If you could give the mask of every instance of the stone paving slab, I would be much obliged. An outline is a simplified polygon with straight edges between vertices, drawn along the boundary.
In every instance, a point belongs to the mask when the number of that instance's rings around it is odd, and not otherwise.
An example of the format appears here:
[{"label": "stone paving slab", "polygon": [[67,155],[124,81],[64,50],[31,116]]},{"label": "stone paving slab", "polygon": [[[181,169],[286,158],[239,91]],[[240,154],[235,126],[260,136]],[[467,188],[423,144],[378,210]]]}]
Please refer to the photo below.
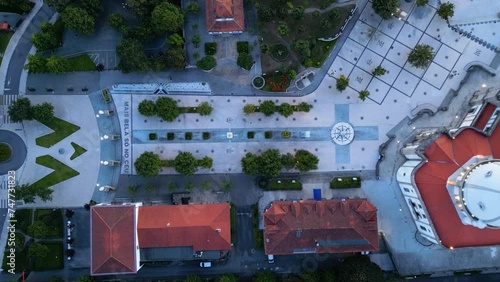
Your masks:
[{"label": "stone paving slab", "polygon": [[349,87],[351,87],[357,91],[360,91],[365,90],[369,83],[372,78],[372,75],[361,69],[357,67],[355,67],[349,76]]},{"label": "stone paving slab", "polygon": [[361,57],[358,61],[356,66],[364,70],[368,73],[371,73],[376,67],[380,65],[383,59],[384,58],[380,56],[367,48],[363,53]]},{"label": "stone paving slab", "polygon": [[408,19],[408,23],[412,25],[422,31],[425,31],[427,27],[431,21],[436,11],[435,9],[428,5],[426,5],[422,7],[415,7],[412,11]]},{"label": "stone paving slab", "polygon": [[369,99],[373,100],[379,104],[381,104],[385,98],[388,92],[391,87],[387,84],[377,78],[373,78],[367,88],[367,89],[370,93]]},{"label": "stone paving slab", "polygon": [[387,20],[382,21],[377,29],[387,35],[391,38],[396,38],[399,33],[405,22],[394,18],[393,19]]},{"label": "stone paving slab", "polygon": [[425,32],[432,37],[437,38],[435,39],[440,39],[444,38],[445,34],[448,33],[456,33],[447,27],[447,25],[446,21],[439,16],[440,15],[435,14],[431,22],[428,26]]},{"label": "stone paving slab", "polygon": [[433,48],[433,52],[436,53],[437,53],[442,45],[441,41],[437,40],[434,38],[424,33],[419,42],[419,44],[423,44],[431,46]]},{"label": "stone paving slab", "polygon": [[386,59],[388,59],[393,63],[401,67],[403,67],[406,62],[411,49],[405,46],[396,40],[391,47],[391,48],[386,56]]},{"label": "stone paving slab", "polygon": [[364,47],[358,43],[357,43],[350,39],[347,39],[345,45],[344,43],[345,48],[342,48],[339,53],[340,54],[338,55],[354,65],[358,61],[362,54],[364,50]]},{"label": "stone paving slab", "polygon": [[327,74],[336,78],[337,78],[342,74],[349,74],[355,66],[349,62],[338,55],[330,67],[329,72],[328,70]]},{"label": "stone paving slab", "polygon": [[400,73],[393,86],[394,87],[406,95],[410,97],[411,97],[412,94],[419,81],[419,78],[409,72],[403,69]]},{"label": "stone paving slab", "polygon": [[419,30],[411,25],[407,24],[405,24],[399,34],[397,38],[398,41],[411,49],[413,49],[417,43],[418,43],[423,33],[423,32]]},{"label": "stone paving slab", "polygon": [[421,79],[425,72],[427,68],[418,68],[414,66],[409,62],[407,61],[405,65],[404,66],[404,70],[405,70],[416,76],[420,79]]},{"label": "stone paving slab", "polygon": [[436,54],[434,60],[434,62],[438,64],[448,70],[452,70],[460,56],[460,53],[459,53],[446,45],[442,45],[438,52]]},{"label": "stone paving slab", "polygon": [[434,93],[440,93],[440,90],[437,89],[425,81],[423,80],[421,80],[415,90],[413,95],[417,95],[422,96],[431,95]]},{"label": "stone paving slab", "polygon": [[390,85],[394,82],[398,75],[401,70],[401,68],[395,64],[386,59],[384,59],[381,65],[386,71],[387,72],[383,75],[378,77],[380,79]]},{"label": "stone paving slab", "polygon": [[426,72],[423,78],[424,80],[435,87],[440,89],[445,81],[449,74],[449,71],[448,71],[442,67],[433,62],[429,67]]},{"label": "stone paving slab", "polygon": [[389,50],[394,40],[380,31],[376,31],[369,42],[367,47],[378,54],[382,56],[385,56]]},{"label": "stone paving slab", "polygon": [[365,8],[360,16],[360,20],[372,26],[373,27],[377,28],[380,23],[382,20],[382,18],[373,11],[372,4],[370,1],[365,7]]},{"label": "stone paving slab", "polygon": [[[370,40],[372,35],[375,33],[376,30],[377,29],[361,21],[357,21],[355,25],[352,30],[349,34],[349,39],[351,39],[363,46],[366,46]],[[346,46],[346,44],[343,45]]]}]

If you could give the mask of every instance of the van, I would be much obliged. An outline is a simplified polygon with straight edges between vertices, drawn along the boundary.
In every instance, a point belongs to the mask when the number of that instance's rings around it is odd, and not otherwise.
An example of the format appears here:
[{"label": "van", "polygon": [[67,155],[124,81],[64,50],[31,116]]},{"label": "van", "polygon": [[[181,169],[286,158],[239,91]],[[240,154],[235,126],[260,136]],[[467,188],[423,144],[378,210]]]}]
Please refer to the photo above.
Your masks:
[{"label": "van", "polygon": [[210,268],[211,266],[211,262],[200,262],[200,267],[205,268]]},{"label": "van", "polygon": [[268,257],[268,262],[269,264],[273,264],[274,262],[274,255],[273,254],[269,254]]}]

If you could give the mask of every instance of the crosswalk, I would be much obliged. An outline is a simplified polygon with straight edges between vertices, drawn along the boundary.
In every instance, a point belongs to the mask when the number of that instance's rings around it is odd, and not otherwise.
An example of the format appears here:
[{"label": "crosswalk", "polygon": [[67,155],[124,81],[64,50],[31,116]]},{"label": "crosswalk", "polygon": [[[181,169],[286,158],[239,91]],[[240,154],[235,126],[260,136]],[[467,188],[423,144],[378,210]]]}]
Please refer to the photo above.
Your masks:
[{"label": "crosswalk", "polygon": [[8,107],[12,102],[16,101],[19,97],[18,95],[2,95],[2,104],[4,108],[3,122],[7,124],[12,123],[16,123],[11,121],[7,111],[8,111]]},{"label": "crosswalk", "polygon": [[6,196],[8,196],[8,192],[7,191],[8,187],[7,178],[5,175],[4,177],[0,177],[0,194],[2,197],[0,200],[0,209],[3,209],[8,208],[8,201]]}]

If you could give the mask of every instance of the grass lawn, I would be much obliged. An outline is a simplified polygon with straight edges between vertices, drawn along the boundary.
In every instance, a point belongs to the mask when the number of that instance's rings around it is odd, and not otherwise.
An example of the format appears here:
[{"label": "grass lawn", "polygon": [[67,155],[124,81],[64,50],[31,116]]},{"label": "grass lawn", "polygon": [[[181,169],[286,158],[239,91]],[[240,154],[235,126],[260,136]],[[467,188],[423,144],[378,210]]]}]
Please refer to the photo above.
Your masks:
[{"label": "grass lawn", "polygon": [[53,169],[54,171],[36,182],[31,185],[33,186],[50,187],[58,183],[79,175],[79,172],[66,165],[49,155],[45,155],[36,158],[36,163],[47,167]]},{"label": "grass lawn", "polygon": [[80,129],[80,127],[61,119],[55,117],[50,121],[42,124],[45,125],[54,131],[54,132],[48,134],[37,138],[36,140],[36,144],[42,147],[49,148],[53,145],[59,142]]},{"label": "grass lawn", "polygon": [[234,244],[235,244],[236,240],[236,207],[232,202],[230,205],[230,215],[231,233],[231,243]]},{"label": "grass lawn", "polygon": [[[25,248],[21,251],[17,251],[16,249],[15,256],[15,273],[19,273],[30,268],[29,266],[28,249],[29,248]],[[6,256],[10,254],[9,252],[5,252],[3,257],[2,268],[5,271],[9,270],[10,268],[11,267],[6,264],[10,261],[9,260]]]},{"label": "grass lawn", "polygon": [[49,247],[49,252],[46,258],[40,259],[33,259],[33,270],[37,271],[50,270],[61,269],[64,267],[63,256],[63,242],[41,242]]},{"label": "grass lawn", "polygon": [[330,182],[330,188],[335,189],[356,188],[360,188],[361,186],[361,178],[358,176],[351,176],[347,177],[334,177]]},{"label": "grass lawn", "polygon": [[72,160],[78,157],[83,154],[87,151],[86,149],[73,142],[71,142],[71,146],[73,147],[75,151],[74,152],[70,158],[70,160]]},{"label": "grass lawn", "polygon": [[54,211],[51,209],[35,209],[35,220],[44,222],[48,226],[49,230],[45,238],[50,239],[58,239],[63,237],[63,228],[64,224],[63,217],[61,208]]},{"label": "grass lawn", "polygon": [[252,205],[253,218],[252,216],[253,222],[254,244],[254,248],[257,249],[263,249],[264,247],[263,230],[259,230],[259,223],[258,218],[259,220],[258,204],[254,204],[255,205]]},{"label": "grass lawn", "polygon": [[269,180],[268,190],[302,190],[302,183],[297,179],[274,178]]},{"label": "grass lawn", "polygon": [[74,57],[72,57],[68,58],[69,71],[95,71],[96,67],[94,63],[91,59],[87,54],[83,54],[85,55],[81,55]]},{"label": "grass lawn", "polygon": [[0,64],[3,57],[4,53],[11,38],[13,34],[13,32],[9,31],[0,31],[0,53],[2,54],[0,58]]},{"label": "grass lawn", "polygon": [[25,233],[27,233],[27,227],[31,225],[32,224],[32,220],[33,210],[31,209],[17,209],[15,213],[15,218],[17,221],[16,225],[16,229]]}]

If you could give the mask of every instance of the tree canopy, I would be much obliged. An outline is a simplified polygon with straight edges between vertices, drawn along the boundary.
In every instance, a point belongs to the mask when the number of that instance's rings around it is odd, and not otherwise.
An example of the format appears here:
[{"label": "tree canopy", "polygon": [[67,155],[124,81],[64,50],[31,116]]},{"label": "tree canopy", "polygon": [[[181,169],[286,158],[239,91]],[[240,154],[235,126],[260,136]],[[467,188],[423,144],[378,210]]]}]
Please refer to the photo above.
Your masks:
[{"label": "tree canopy", "polygon": [[151,13],[156,6],[163,2],[163,0],[127,0],[127,7],[140,19],[144,19],[150,17]]},{"label": "tree canopy", "polygon": [[163,2],[156,6],[153,11],[151,15],[151,21],[154,31],[159,34],[163,34],[169,32],[175,32],[182,28],[184,21],[184,17],[183,13],[180,8],[168,2]]},{"label": "tree canopy", "polygon": [[47,64],[47,58],[42,55],[38,54],[28,54],[28,62],[24,67],[24,69],[28,71],[30,73],[43,73],[48,71]]},{"label": "tree canopy", "polygon": [[197,113],[198,113],[202,116],[207,116],[211,114],[213,110],[212,106],[207,102],[203,102],[199,104],[197,108]]},{"label": "tree canopy", "polygon": [[116,47],[116,51],[120,59],[118,67],[122,72],[127,73],[134,71],[146,72],[148,69],[148,61],[146,56],[144,52],[144,48],[142,44],[138,41],[134,39],[130,39],[124,38]]},{"label": "tree canopy", "polygon": [[260,170],[260,157],[252,153],[247,153],[241,160],[242,167],[242,171],[246,174],[252,175],[256,175],[259,174]]},{"label": "tree canopy", "polygon": [[174,100],[168,97],[161,97],[157,99],[156,104],[156,108],[158,116],[167,121],[170,122],[174,121],[180,114],[180,109],[177,105],[177,101]]},{"label": "tree canopy", "polygon": [[46,66],[48,71],[56,74],[66,72],[69,70],[69,64],[67,59],[59,56],[52,55],[52,56],[47,59],[47,63]]},{"label": "tree canopy", "polygon": [[33,118],[37,120],[42,123],[44,123],[48,122],[54,118],[54,106],[48,102],[44,102],[44,103],[36,105],[32,107]]},{"label": "tree canopy", "polygon": [[397,11],[397,8],[399,4],[399,0],[373,0],[372,5],[373,9],[382,19],[387,20],[391,19],[392,15]]},{"label": "tree canopy", "polygon": [[16,199],[22,200],[26,203],[33,203],[35,202],[35,198],[38,197],[44,202],[46,202],[52,200],[52,196],[53,190],[47,187],[38,186],[26,184],[22,184],[24,185],[17,186],[15,192]]},{"label": "tree canopy", "polygon": [[306,150],[298,150],[295,155],[296,167],[299,171],[304,172],[317,169],[319,160],[318,157]]},{"label": "tree canopy", "polygon": [[149,151],[142,153],[136,160],[134,164],[137,173],[142,176],[147,177],[153,177],[157,176],[161,165],[161,161],[159,156],[152,152]]},{"label": "tree canopy", "polygon": [[343,75],[340,75],[336,82],[336,88],[341,92],[345,90],[348,86],[349,84],[349,78]]},{"label": "tree canopy", "polygon": [[276,282],[277,280],[276,276],[273,272],[269,271],[261,271],[256,274],[253,281],[256,282]]},{"label": "tree canopy", "polygon": [[138,110],[140,114],[145,116],[149,117],[153,116],[157,114],[155,102],[151,100],[146,100],[148,99],[141,101],[138,106]]},{"label": "tree canopy", "polygon": [[257,107],[254,104],[248,103],[243,107],[243,112],[247,115],[251,114],[255,112]]},{"label": "tree canopy", "polygon": [[260,167],[260,172],[263,176],[270,177],[274,177],[278,176],[282,168],[281,157],[279,150],[275,149],[268,149],[261,154],[259,158]]},{"label": "tree canopy", "polygon": [[48,254],[49,253],[49,249],[48,246],[40,243],[34,243],[30,245],[28,251],[28,255],[30,258],[37,259],[41,259],[45,258]]},{"label": "tree canopy", "polygon": [[28,225],[28,230],[27,230],[29,235],[34,238],[42,238],[46,237],[49,231],[48,227],[47,226],[44,222],[40,221],[36,220],[38,221],[33,222],[33,224],[29,226]]},{"label": "tree canopy", "polygon": [[270,116],[274,114],[276,112],[277,108],[277,107],[274,102],[270,100],[265,100],[267,101],[262,102],[259,107],[260,111],[261,112],[266,116]]},{"label": "tree canopy", "polygon": [[61,16],[64,23],[67,28],[76,32],[82,35],[89,35],[94,33],[95,21],[94,17],[88,12],[83,8],[75,6],[68,6],[63,12]]},{"label": "tree canopy", "polygon": [[30,100],[28,98],[24,97],[12,102],[9,106],[8,109],[8,113],[10,117],[13,122],[20,122],[24,120],[32,120],[33,118],[33,111]]},{"label": "tree canopy", "polygon": [[108,24],[115,29],[123,33],[125,33],[126,32],[128,27],[123,15],[122,15],[118,13],[110,13],[108,17]]},{"label": "tree canopy", "polygon": [[288,103],[282,103],[282,104],[278,106],[278,110],[279,114],[285,117],[286,118],[290,116],[294,113],[294,108]]},{"label": "tree canopy", "polygon": [[347,282],[380,282],[384,281],[384,276],[382,271],[379,266],[372,262],[371,262],[369,258],[365,256],[354,256],[343,259],[344,260],[339,268],[339,276],[337,280]]},{"label": "tree canopy", "polygon": [[186,65],[186,60],[185,51],[183,48],[177,47],[173,47],[175,48],[170,48],[166,51],[166,55],[167,65],[169,68],[178,69],[183,69]]},{"label": "tree canopy", "polygon": [[415,48],[409,53],[408,58],[408,62],[417,68],[425,68],[429,65],[432,60],[434,56],[433,47],[423,44],[419,44],[415,46]]},{"label": "tree canopy", "polygon": [[454,4],[449,2],[448,2],[440,5],[437,11],[437,14],[442,18],[446,20],[447,20],[454,15]]},{"label": "tree canopy", "polygon": [[195,157],[189,152],[180,152],[176,157],[174,161],[174,167],[177,172],[183,175],[193,175],[197,170],[197,161]]}]

